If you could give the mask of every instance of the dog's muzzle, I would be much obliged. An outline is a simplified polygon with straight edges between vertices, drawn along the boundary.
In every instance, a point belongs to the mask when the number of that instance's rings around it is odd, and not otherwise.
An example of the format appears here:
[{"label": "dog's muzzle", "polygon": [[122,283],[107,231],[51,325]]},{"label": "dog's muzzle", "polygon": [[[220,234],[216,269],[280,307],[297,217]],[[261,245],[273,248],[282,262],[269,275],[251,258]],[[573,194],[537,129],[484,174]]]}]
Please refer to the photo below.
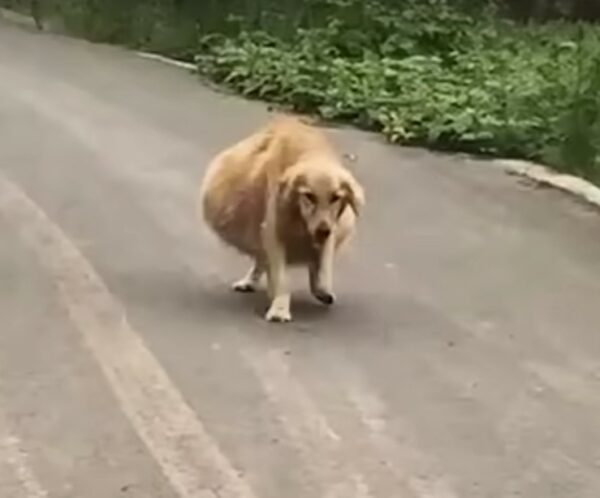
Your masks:
[{"label": "dog's muzzle", "polygon": [[314,238],[315,242],[320,245],[324,244],[331,235],[332,231],[330,227],[326,225],[322,225],[318,226],[316,230],[315,229]]}]

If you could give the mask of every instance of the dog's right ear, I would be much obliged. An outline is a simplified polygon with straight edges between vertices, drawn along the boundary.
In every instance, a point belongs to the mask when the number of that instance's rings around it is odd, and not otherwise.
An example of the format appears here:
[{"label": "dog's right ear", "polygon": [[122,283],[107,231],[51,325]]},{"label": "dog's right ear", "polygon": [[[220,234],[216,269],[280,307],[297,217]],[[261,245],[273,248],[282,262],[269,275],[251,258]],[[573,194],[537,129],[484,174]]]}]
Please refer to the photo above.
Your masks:
[{"label": "dog's right ear", "polygon": [[289,205],[292,202],[297,198],[299,192],[306,183],[305,177],[301,174],[295,175],[286,175],[279,181],[278,188],[278,198],[281,203]]}]

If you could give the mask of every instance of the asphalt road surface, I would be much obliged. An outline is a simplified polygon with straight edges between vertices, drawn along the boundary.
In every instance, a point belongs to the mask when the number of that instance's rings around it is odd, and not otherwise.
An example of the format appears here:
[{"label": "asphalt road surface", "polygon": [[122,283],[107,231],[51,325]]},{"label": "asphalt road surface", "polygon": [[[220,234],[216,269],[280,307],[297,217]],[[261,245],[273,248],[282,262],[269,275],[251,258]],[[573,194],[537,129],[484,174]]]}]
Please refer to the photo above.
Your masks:
[{"label": "asphalt road surface", "polygon": [[269,115],[263,106],[212,92],[183,71],[113,48],[30,31],[0,23],[0,498],[462,498],[598,498],[600,494],[600,217],[595,211],[556,191],[532,188],[484,162],[386,146],[376,137],[350,130],[330,130],[342,150],[358,158],[352,166],[366,186],[369,202],[355,242],[338,262],[336,280],[339,305],[325,311],[307,296],[305,274],[293,274],[295,322],[288,327],[264,323],[265,297],[232,295],[227,286],[246,269],[247,262],[223,246],[196,220],[195,201],[199,180],[211,155],[264,123]]}]

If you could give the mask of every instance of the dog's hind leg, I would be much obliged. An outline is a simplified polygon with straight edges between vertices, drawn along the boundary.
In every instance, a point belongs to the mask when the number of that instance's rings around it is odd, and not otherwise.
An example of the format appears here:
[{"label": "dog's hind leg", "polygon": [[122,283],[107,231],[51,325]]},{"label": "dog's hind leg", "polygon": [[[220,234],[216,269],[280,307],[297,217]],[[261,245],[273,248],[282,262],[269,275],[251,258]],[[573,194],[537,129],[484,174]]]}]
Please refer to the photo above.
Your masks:
[{"label": "dog's hind leg", "polygon": [[325,243],[316,259],[309,266],[309,279],[311,292],[315,298],[325,305],[330,305],[334,304],[336,298],[333,292],[333,266],[335,251],[335,238],[332,234]]},{"label": "dog's hind leg", "polygon": [[248,272],[239,280],[232,285],[232,289],[237,292],[244,293],[250,293],[255,292],[265,271],[265,266],[262,260],[256,259]]}]

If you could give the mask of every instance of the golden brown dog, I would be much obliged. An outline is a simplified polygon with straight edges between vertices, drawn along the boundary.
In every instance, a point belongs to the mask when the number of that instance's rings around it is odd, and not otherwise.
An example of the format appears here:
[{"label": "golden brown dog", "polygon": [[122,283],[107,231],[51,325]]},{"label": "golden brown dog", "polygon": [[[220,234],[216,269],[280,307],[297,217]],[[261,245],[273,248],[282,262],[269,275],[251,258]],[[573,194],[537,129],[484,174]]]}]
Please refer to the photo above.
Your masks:
[{"label": "golden brown dog", "polygon": [[349,171],[345,169],[339,157],[322,132],[291,117],[281,117],[247,138],[217,155],[209,165],[202,185],[200,198],[204,219],[223,241],[252,258],[254,263],[249,272],[232,287],[238,292],[253,292],[266,271],[271,304],[265,318],[270,321],[285,322],[291,321],[290,298],[286,275],[286,265],[308,265],[311,292],[321,302],[330,306],[335,300],[333,289],[333,262],[336,251],[352,234],[356,219],[365,201],[363,188]]}]

